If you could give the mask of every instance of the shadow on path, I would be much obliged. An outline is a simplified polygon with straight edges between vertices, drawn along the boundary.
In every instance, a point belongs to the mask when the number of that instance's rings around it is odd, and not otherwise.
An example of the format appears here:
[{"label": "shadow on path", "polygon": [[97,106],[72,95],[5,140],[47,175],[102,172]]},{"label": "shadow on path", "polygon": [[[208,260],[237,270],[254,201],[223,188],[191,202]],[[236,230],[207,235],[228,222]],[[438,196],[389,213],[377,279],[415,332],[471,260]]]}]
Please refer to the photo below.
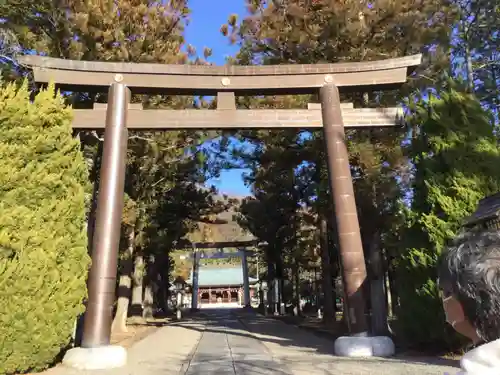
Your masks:
[{"label": "shadow on path", "polygon": [[[362,362],[367,365],[371,363],[408,363],[459,368],[459,360],[441,358],[437,357],[412,357],[400,355],[390,358],[354,358],[338,357],[334,355],[334,344],[332,339],[317,335],[309,331],[293,326],[272,318],[259,315],[252,311],[239,309],[231,309],[223,319],[219,319],[220,310],[209,311],[208,309],[190,317],[190,320],[197,321],[204,326],[204,333],[225,333],[229,335],[257,339],[263,342],[273,343],[285,348],[295,348],[294,352],[300,351],[305,357],[309,353],[322,356],[323,360],[349,362]],[[200,329],[181,321],[170,324],[190,329]]]}]

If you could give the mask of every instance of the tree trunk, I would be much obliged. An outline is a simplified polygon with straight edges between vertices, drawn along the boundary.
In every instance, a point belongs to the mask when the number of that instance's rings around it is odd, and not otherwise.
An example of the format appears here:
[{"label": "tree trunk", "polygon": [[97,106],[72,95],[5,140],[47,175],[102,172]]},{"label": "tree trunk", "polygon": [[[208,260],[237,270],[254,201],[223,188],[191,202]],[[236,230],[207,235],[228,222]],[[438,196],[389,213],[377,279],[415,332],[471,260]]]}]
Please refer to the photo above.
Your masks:
[{"label": "tree trunk", "polygon": [[296,314],[300,316],[301,314],[302,316],[301,305],[300,284],[300,272],[299,263],[297,259],[295,259],[294,274],[294,283],[295,287],[294,288],[295,292],[295,296]]},{"label": "tree trunk", "polygon": [[279,279],[279,292],[280,305],[279,303],[280,311],[280,315],[284,315],[286,311],[285,309],[285,305],[287,301],[285,298],[284,278],[280,278],[282,279]]},{"label": "tree trunk", "polygon": [[96,215],[99,186],[100,185],[99,176],[103,146],[103,142],[99,142],[97,148],[97,149],[92,161],[92,166],[91,170],[89,174],[89,178],[93,183],[92,198],[90,204],[90,208],[88,216],[87,226],[88,246],[88,250],[90,254],[92,252],[93,240],[93,236],[95,227],[95,223]]},{"label": "tree trunk", "polygon": [[387,275],[389,287],[390,297],[390,302],[391,306],[390,307],[392,316],[397,316],[397,313],[399,305],[399,301],[397,289],[396,284],[396,274],[394,270],[394,267],[392,263],[392,256],[389,256],[388,262]]},{"label": "tree trunk", "polygon": [[[332,288],[332,302],[333,316],[336,317],[337,307],[337,302],[336,304],[338,294],[336,282],[339,271],[339,258],[337,242],[336,238],[336,226],[331,226],[327,220],[327,227],[328,229],[327,234],[329,255],[330,267],[330,273]],[[336,321],[336,318],[333,320]]]},{"label": "tree trunk", "polygon": [[144,293],[143,306],[142,317],[145,319],[149,319],[153,318],[154,299],[154,295],[157,289],[157,285],[155,281],[157,277],[156,268],[156,258],[154,255],[150,255],[146,266],[147,268],[147,272],[145,272],[144,281]]},{"label": "tree trunk", "polygon": [[154,287],[152,282],[148,277],[144,290],[144,300],[143,302],[144,306],[143,310],[142,315],[144,319],[149,319],[153,318],[153,302],[154,304],[153,291]]},{"label": "tree trunk", "polygon": [[135,257],[134,265],[133,280],[132,297],[131,312],[131,316],[136,317],[142,317],[143,292],[144,272],[144,259],[142,254],[137,254]]},{"label": "tree trunk", "polygon": [[466,43],[466,59],[467,79],[467,85],[469,92],[473,93],[474,91],[474,84],[473,67],[472,58],[469,46]]},{"label": "tree trunk", "polygon": [[165,316],[168,312],[168,296],[169,298],[168,291],[168,278],[165,282],[165,279],[162,274],[162,276],[159,282],[158,291],[157,295],[158,307],[161,308],[161,313]]},{"label": "tree trunk", "polygon": [[274,309],[273,313],[276,315],[279,315],[280,311],[280,298],[279,283],[279,279],[275,278],[273,281],[274,298],[273,303],[274,301]]},{"label": "tree trunk", "polygon": [[170,266],[168,256],[162,255],[161,257],[157,256],[156,261],[158,262],[159,268],[157,268],[159,271],[157,275],[158,290],[156,296],[157,306],[161,308],[163,314],[167,315],[168,309],[168,299],[169,295],[168,291],[169,285],[169,270]]},{"label": "tree trunk", "polygon": [[282,282],[284,278],[284,268],[282,256],[283,254],[281,248],[276,258],[275,265],[275,291],[276,289],[275,296],[275,301],[278,314],[281,315],[281,305],[283,302],[283,284]]},{"label": "tree trunk", "polygon": [[272,262],[268,260],[267,267],[267,293],[266,300],[267,306],[264,307],[267,308],[267,313],[272,314],[273,314],[274,310],[274,286],[273,282],[274,272],[274,266]]},{"label": "tree trunk", "polygon": [[126,253],[121,261],[121,265],[119,268],[120,275],[119,276],[117,307],[114,319],[112,325],[112,331],[127,332],[127,328],[126,325],[130,300],[132,281],[133,255],[135,236],[135,228],[131,227],[127,237],[127,246]]},{"label": "tree trunk", "polygon": [[386,305],[386,309],[388,317],[392,317],[393,316],[392,303],[392,293],[389,282],[389,278],[388,273],[386,268],[384,271],[384,283],[386,298],[386,302],[385,300]]},{"label": "tree trunk", "polygon": [[387,334],[387,320],[386,299],[384,283],[383,259],[380,246],[379,234],[377,231],[374,235],[371,243],[369,247],[370,251],[370,261],[371,275],[370,284],[372,320],[372,334],[377,336]]},{"label": "tree trunk", "polygon": [[332,325],[336,322],[333,296],[332,275],[331,270],[330,253],[328,243],[328,234],[327,232],[328,228],[326,219],[321,216],[320,223],[320,243],[322,267],[322,276],[324,299],[323,320],[325,324]]},{"label": "tree trunk", "polygon": [[474,93],[474,79],[473,68],[472,55],[470,47],[471,42],[469,37],[469,33],[470,25],[467,26],[468,20],[464,20],[462,26],[465,60],[466,67],[467,83],[467,87],[470,93]]},{"label": "tree trunk", "polygon": [[[500,124],[500,111],[497,109],[500,108],[500,88],[497,84],[496,87],[496,94],[494,89],[490,94],[491,94],[491,100],[490,100],[496,110],[491,111],[494,117],[494,122],[496,125]],[[491,65],[490,71],[491,77],[491,82],[495,82],[494,83],[498,82],[496,67],[495,65]]]}]

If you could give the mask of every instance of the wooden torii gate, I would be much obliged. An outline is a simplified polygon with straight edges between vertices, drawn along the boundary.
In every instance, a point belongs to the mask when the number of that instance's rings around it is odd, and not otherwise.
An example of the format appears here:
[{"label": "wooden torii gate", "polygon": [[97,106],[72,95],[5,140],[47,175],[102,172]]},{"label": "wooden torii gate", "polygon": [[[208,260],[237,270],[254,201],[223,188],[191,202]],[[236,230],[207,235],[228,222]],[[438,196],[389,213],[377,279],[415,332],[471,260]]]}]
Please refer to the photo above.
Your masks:
[{"label": "wooden torii gate", "polygon": [[[20,58],[22,63],[32,68],[35,81],[43,84],[54,82],[60,89],[77,92],[108,91],[108,106],[96,105],[90,110],[74,110],[74,129],[92,129],[105,128],[103,154],[95,231],[93,241],[92,265],[89,276],[89,296],[83,335],[82,347],[93,348],[109,345],[115,287],[122,206],[127,142],[127,129],[148,130],[226,128],[307,128],[322,127],[324,131],[332,201],[338,230],[339,246],[344,282],[350,334],[357,337],[366,335],[368,329],[365,314],[365,303],[361,288],[367,276],[347,152],[344,136],[344,127],[362,127],[395,126],[401,113],[397,108],[379,109],[359,109],[340,102],[339,90],[363,92],[396,88],[406,82],[407,76],[421,61],[421,55],[368,62],[304,65],[237,66],[206,66],[103,62],[65,60],[31,55]],[[144,110],[129,103],[131,94],[213,95],[218,97],[217,110]],[[308,109],[280,110],[236,110],[235,95],[319,94],[321,104],[310,104]]]}]

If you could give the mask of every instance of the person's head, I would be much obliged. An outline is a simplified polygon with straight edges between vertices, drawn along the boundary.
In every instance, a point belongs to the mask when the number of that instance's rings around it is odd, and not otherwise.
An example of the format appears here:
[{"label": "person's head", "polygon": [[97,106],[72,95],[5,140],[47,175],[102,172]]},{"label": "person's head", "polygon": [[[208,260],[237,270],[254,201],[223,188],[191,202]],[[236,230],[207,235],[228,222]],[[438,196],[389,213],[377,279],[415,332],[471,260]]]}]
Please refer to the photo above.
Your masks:
[{"label": "person's head", "polygon": [[439,270],[439,286],[442,293],[443,305],[448,322],[454,327],[456,331],[466,336],[476,342],[489,342],[500,338],[500,230],[474,233],[465,233],[459,236],[442,254]]}]

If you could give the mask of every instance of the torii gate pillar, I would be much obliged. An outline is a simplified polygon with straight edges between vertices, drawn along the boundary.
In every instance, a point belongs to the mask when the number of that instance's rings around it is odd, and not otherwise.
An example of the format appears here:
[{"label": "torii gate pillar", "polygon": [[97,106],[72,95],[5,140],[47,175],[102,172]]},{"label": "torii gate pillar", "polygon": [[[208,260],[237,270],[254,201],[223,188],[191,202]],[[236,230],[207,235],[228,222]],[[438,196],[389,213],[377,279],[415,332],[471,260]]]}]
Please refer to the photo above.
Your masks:
[{"label": "torii gate pillar", "polygon": [[124,189],[128,135],[126,124],[128,106],[130,99],[130,90],[122,83],[113,83],[109,89],[102,163],[100,175],[100,184],[92,249],[92,263],[88,279],[88,294],[87,309],[85,314],[82,341],[82,348],[74,348],[68,351],[62,360],[64,365],[84,370],[106,369],[120,367],[125,365],[127,356],[126,350],[120,346],[110,345],[112,315],[115,296],[121,221],[124,198]]},{"label": "torii gate pillar", "polygon": [[198,306],[199,280],[200,257],[200,253],[195,248],[193,256],[192,278],[191,305],[191,311],[195,311],[198,310]]},{"label": "torii gate pillar", "polygon": [[247,254],[245,250],[241,250],[242,269],[243,279],[243,303],[244,307],[251,307],[250,294],[249,280],[248,273],[248,265]]},{"label": "torii gate pillar", "polygon": [[326,146],[328,171],[331,196],[337,227],[341,264],[343,271],[345,300],[347,307],[347,319],[350,336],[337,339],[335,343],[335,351],[337,355],[354,357],[355,356],[389,356],[394,354],[395,349],[392,340],[388,337],[368,337],[368,329],[363,292],[363,286],[367,279],[367,275],[353,186],[340,103],[340,97],[338,87],[334,84],[328,83],[319,89],[321,103],[324,137]]}]

